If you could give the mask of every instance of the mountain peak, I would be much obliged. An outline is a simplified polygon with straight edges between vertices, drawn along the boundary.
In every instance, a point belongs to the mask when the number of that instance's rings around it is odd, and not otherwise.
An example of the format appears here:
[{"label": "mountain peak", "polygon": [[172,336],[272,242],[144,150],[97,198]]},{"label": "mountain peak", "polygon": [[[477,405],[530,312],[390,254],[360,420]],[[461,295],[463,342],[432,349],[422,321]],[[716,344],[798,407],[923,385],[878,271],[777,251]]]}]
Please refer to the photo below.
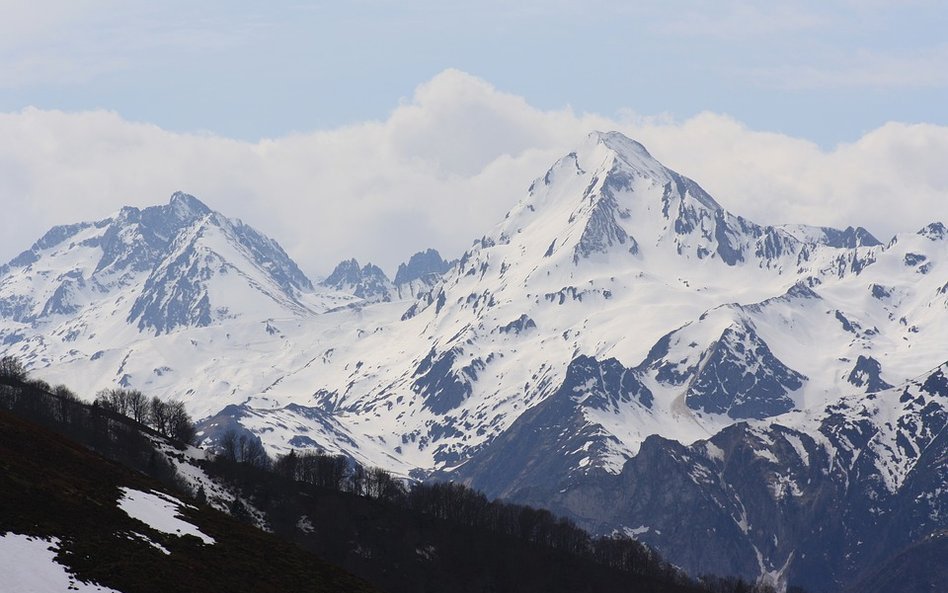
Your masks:
[{"label": "mountain peak", "polygon": [[430,276],[439,276],[445,273],[450,266],[452,262],[446,262],[437,250],[430,248],[424,251],[420,251],[411,256],[408,262],[399,264],[395,277],[394,283],[398,285],[407,283]]},{"label": "mountain peak", "polygon": [[381,301],[388,302],[392,300],[392,289],[391,282],[382,270],[377,266],[371,263],[366,263],[362,268],[354,257],[339,263],[328,277],[322,281],[319,285],[350,293],[369,302],[376,302]]},{"label": "mountain peak", "polygon": [[671,244],[678,255],[702,259],[716,256],[729,265],[734,265],[750,254],[769,253],[782,248],[755,244],[764,234],[762,229],[728,213],[695,182],[666,167],[652,156],[642,144],[618,132],[590,132],[581,148],[556,161],[545,176],[534,181],[527,197],[505,219],[498,243],[528,229],[537,229],[522,236],[536,238],[534,249],[548,257],[560,251],[576,264],[595,253],[604,254],[616,250],[634,256],[640,256],[640,245]]},{"label": "mountain peak", "polygon": [[622,156],[634,156],[651,160],[655,160],[643,144],[628,137],[617,131],[610,131],[606,132],[598,131],[594,131],[589,134],[588,139],[592,141],[603,145],[613,150]]},{"label": "mountain peak", "polygon": [[[246,225],[215,212],[192,195],[176,191],[167,203],[143,208],[125,206],[108,219],[53,228],[34,246],[0,269],[0,275],[16,277],[0,290],[0,317],[9,317],[22,323],[41,324],[55,315],[96,317],[108,308],[108,317],[124,317],[128,323],[163,334],[180,327],[208,326],[215,321],[256,314],[264,309],[273,314],[308,312],[308,304],[300,300],[302,293],[312,290],[312,284],[277,243]],[[114,304],[127,302],[128,310],[120,315]],[[237,278],[247,279],[245,290]],[[34,274],[31,264],[43,272]]]},{"label": "mountain peak", "polygon": [[187,219],[205,215],[213,211],[197,198],[192,195],[179,191],[177,191],[172,194],[169,204],[172,212],[176,214],[179,218]]},{"label": "mountain peak", "polygon": [[812,244],[825,245],[830,247],[850,249],[861,247],[869,247],[881,245],[880,241],[867,230],[861,226],[857,227],[849,226],[843,230],[831,227],[815,226],[800,224],[785,224],[777,227],[802,242]]},{"label": "mountain peak", "polygon": [[603,132],[595,131],[587,136],[586,152],[590,156],[597,155],[597,149],[604,148],[614,154],[616,158],[636,171],[664,182],[669,178],[669,172],[666,167],[651,155],[644,145],[616,131]]}]

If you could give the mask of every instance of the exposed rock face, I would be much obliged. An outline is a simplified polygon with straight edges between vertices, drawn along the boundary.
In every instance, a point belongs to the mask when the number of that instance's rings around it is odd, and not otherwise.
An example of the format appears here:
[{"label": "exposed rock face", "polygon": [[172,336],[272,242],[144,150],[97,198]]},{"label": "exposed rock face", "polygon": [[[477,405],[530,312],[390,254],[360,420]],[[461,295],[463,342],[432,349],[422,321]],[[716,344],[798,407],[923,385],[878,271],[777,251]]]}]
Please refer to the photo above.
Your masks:
[{"label": "exposed rock face", "polygon": [[[578,418],[576,404],[543,417],[546,411],[524,414],[510,431],[459,473],[473,473],[468,481],[514,500],[532,504],[543,502],[597,533],[622,529],[664,552],[691,573],[720,572],[755,577],[768,574],[777,585],[796,584],[815,591],[833,590],[877,572],[879,564],[920,546],[929,554],[929,538],[948,529],[948,499],[941,495],[948,472],[948,363],[926,376],[901,387],[865,396],[853,396],[829,407],[812,432],[776,424],[753,426],[741,422],[690,446],[656,436],[647,438],[618,475],[605,472],[570,473],[576,462],[566,457],[560,466],[548,466],[571,447],[549,450],[534,443],[551,441],[524,435],[580,434],[589,427],[581,423],[563,424],[563,418]],[[480,465],[499,469],[497,475],[478,470]]]},{"label": "exposed rock face", "polygon": [[361,267],[355,258],[338,263],[334,271],[319,285],[352,294],[369,302],[387,302],[392,300],[393,290],[392,283],[380,268],[370,263]]},{"label": "exposed rock face", "polygon": [[436,249],[429,249],[413,254],[408,262],[400,264],[394,278],[394,285],[399,297],[403,299],[417,298],[422,294],[432,289],[453,266],[457,261],[444,261]]},{"label": "exposed rock face", "polygon": [[881,391],[893,387],[881,378],[881,373],[882,369],[881,365],[877,360],[870,356],[859,355],[851,373],[847,376],[847,381],[856,387],[864,388],[867,393],[871,393]]},{"label": "exposed rock face", "polygon": [[323,286],[354,295],[368,302],[386,302],[420,298],[428,293],[441,281],[442,277],[457,261],[444,261],[436,250],[429,249],[413,255],[408,262],[399,265],[394,280],[390,280],[381,269],[370,263],[360,267],[359,262],[355,259],[344,260],[337,265],[332,274],[319,284]]},{"label": "exposed rock face", "polygon": [[794,403],[789,394],[801,388],[806,377],[790,369],[775,357],[765,343],[748,327],[728,327],[704,357],[703,363],[691,381],[686,394],[686,402],[689,407],[712,413],[725,414],[733,418],[765,418],[775,416],[793,409]]},{"label": "exposed rock face", "polygon": [[212,299],[213,286],[232,273],[243,276],[256,298],[270,299],[275,305],[302,312],[308,308],[300,298],[314,287],[277,243],[244,224],[215,213],[195,197],[177,191],[166,205],[143,208],[123,207],[115,216],[97,222],[55,227],[29,249],[0,269],[5,290],[0,290],[0,308],[6,317],[22,323],[38,324],[59,316],[79,316],[99,303],[115,298],[131,303],[126,320],[141,330],[161,334],[188,327],[203,327],[224,318],[241,315],[225,298]]}]

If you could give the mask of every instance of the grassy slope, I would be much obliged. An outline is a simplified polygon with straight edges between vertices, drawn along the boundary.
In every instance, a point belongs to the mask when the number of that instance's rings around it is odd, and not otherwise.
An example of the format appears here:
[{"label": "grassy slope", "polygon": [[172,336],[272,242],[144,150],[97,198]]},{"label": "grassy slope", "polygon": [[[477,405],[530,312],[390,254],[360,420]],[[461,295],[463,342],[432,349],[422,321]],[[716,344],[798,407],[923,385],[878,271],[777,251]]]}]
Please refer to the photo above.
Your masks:
[{"label": "grassy slope", "polygon": [[[47,537],[54,536],[64,541],[58,558],[84,580],[92,580],[127,593],[181,591],[221,592],[312,591],[316,592],[373,591],[367,584],[287,543],[207,508],[186,511],[186,519],[216,540],[216,545],[204,545],[196,538],[165,535],[127,516],[117,505],[120,485],[142,490],[163,490],[158,483],[101,457],[49,431],[0,411],[0,530]],[[144,541],[128,538],[132,531],[145,534],[172,552],[167,556]]]}]

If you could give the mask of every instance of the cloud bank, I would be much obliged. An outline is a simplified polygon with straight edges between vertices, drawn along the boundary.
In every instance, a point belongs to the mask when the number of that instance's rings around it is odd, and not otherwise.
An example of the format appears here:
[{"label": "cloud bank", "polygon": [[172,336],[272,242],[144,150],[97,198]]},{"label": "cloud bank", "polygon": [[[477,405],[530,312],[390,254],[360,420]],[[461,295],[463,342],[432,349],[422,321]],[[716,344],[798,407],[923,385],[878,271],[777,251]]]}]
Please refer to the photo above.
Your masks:
[{"label": "cloud bank", "polygon": [[642,142],[664,164],[696,180],[728,209],[765,225],[789,222],[839,226],[863,225],[884,240],[896,232],[913,231],[932,221],[948,219],[948,126],[890,123],[828,151],[807,140],[751,129],[727,115],[704,113],[683,121],[626,114],[617,118],[575,113],[570,109],[542,110],[469,74],[448,69],[420,86],[384,120],[248,143],[213,135],[175,133],[105,111],[70,113],[32,109],[0,115],[0,193],[4,214],[0,222],[0,259],[6,261],[27,247],[52,225],[104,217],[124,205],[144,206],[164,202],[175,189],[190,192],[226,215],[240,218],[277,239],[312,277],[327,274],[338,260],[352,256],[381,265],[390,273],[414,251],[435,246],[446,256],[456,256],[477,237],[489,231],[524,194],[532,179],[542,175],[553,161],[578,145],[589,131],[616,129]]}]

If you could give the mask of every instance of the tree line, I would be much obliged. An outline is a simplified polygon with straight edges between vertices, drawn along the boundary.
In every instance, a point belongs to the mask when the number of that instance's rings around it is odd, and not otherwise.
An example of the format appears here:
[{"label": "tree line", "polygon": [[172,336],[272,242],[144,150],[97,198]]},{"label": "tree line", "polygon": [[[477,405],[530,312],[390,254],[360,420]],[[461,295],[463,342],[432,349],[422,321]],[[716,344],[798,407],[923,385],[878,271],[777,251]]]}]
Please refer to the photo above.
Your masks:
[{"label": "tree line", "polygon": [[225,432],[217,446],[216,468],[224,475],[232,477],[235,484],[252,482],[255,495],[254,504],[262,510],[281,498],[261,485],[274,482],[253,475],[258,472],[306,487],[343,493],[372,499],[394,508],[431,517],[449,523],[518,540],[578,557],[618,571],[674,584],[688,590],[715,593],[773,593],[775,588],[765,583],[754,584],[736,577],[703,576],[695,581],[646,545],[622,533],[594,537],[567,518],[557,516],[547,510],[487,498],[483,493],[456,482],[420,482],[401,479],[378,467],[365,467],[346,456],[311,450],[293,451],[270,459],[258,437],[248,432],[231,429]]},{"label": "tree line", "polygon": [[139,390],[131,389],[111,388],[100,391],[93,402],[93,406],[99,406],[129,418],[154,430],[162,436],[189,444],[194,441],[196,434],[195,424],[186,411],[184,402],[176,399],[164,400],[154,396],[150,399]]},{"label": "tree line", "polygon": [[0,357],[0,408],[61,434],[105,456],[149,475],[176,489],[187,488],[163,453],[158,450],[150,434],[185,443],[194,439],[194,424],[179,402],[164,402],[155,398],[147,398],[138,391],[117,389],[100,392],[92,404],[85,403],[66,385],[51,386],[47,381],[30,378],[24,366],[13,356]]},{"label": "tree line", "polygon": [[[140,391],[135,389],[110,388],[98,392],[92,404],[93,410],[122,416],[142,425],[167,438],[192,445],[196,435],[195,424],[186,411],[184,403],[178,399],[162,400],[156,396],[149,398]],[[58,407],[61,416],[72,402],[80,403],[78,396],[65,385],[52,386],[42,379],[30,379],[25,368],[19,360],[12,356],[0,357],[0,384],[7,389],[0,394],[9,410],[18,407],[57,407],[56,402],[43,400],[50,397],[60,400]]]}]

